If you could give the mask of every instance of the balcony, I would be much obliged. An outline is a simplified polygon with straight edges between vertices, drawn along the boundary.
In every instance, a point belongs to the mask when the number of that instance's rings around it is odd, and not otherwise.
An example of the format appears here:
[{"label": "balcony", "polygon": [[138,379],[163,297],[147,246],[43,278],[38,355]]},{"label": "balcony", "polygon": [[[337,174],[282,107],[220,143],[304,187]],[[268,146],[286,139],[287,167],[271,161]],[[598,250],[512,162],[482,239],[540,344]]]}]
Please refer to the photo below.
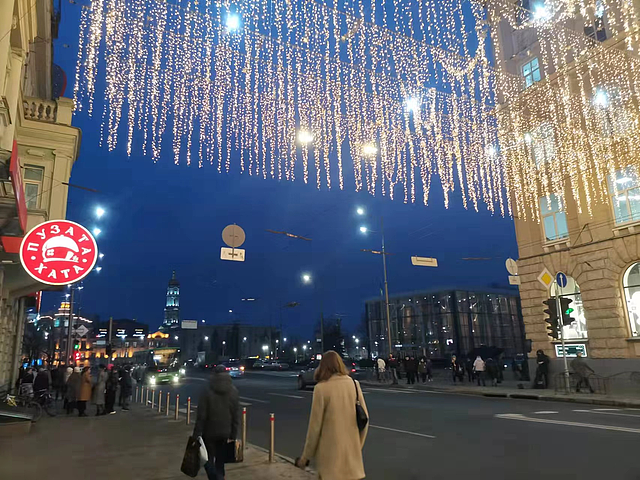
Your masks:
[{"label": "balcony", "polygon": [[31,120],[56,124],[67,125],[71,125],[73,110],[73,100],[62,97],[56,100],[48,100],[32,97],[23,97],[23,118],[26,120]]}]

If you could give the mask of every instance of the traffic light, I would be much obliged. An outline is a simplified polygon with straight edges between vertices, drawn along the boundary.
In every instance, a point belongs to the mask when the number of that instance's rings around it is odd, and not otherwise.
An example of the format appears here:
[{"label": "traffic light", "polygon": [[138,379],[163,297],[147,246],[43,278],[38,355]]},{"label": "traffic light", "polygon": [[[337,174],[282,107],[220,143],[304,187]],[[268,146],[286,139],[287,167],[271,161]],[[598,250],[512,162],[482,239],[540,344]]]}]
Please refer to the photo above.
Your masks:
[{"label": "traffic light", "polygon": [[565,297],[560,297],[561,308],[562,316],[562,324],[566,326],[571,324],[575,319],[571,317],[571,313],[575,310],[569,305],[574,301],[570,299]]},{"label": "traffic light", "polygon": [[545,314],[547,314],[548,318],[545,318],[545,322],[548,323],[547,330],[549,336],[556,340],[559,338],[559,321],[557,309],[556,301],[555,297],[551,297],[542,303],[548,307],[544,311]]},{"label": "traffic light", "polygon": [[79,350],[80,346],[80,345],[79,341],[74,341],[74,350]]},{"label": "traffic light", "polygon": [[75,360],[78,361],[79,361],[81,356],[80,353],[81,352],[76,352],[74,356]]}]

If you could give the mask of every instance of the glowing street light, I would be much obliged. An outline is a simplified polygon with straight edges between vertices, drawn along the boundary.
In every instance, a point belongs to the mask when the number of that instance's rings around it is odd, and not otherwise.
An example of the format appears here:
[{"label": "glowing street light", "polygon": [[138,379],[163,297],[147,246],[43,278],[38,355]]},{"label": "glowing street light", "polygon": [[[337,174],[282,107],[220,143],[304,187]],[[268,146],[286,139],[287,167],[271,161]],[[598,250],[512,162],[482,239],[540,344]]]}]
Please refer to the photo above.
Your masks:
[{"label": "glowing street light", "polygon": [[306,144],[310,143],[314,140],[314,136],[313,135],[310,131],[304,130],[300,130],[298,133],[298,141],[302,144]]},{"label": "glowing street light", "polygon": [[243,342],[246,342],[247,341],[247,337],[243,337]]},{"label": "glowing street light", "polygon": [[204,338],[205,341],[208,341],[209,339],[208,335],[207,337],[206,335]]},{"label": "glowing street light", "polygon": [[233,310],[231,309],[229,309],[228,313],[233,313]]},{"label": "glowing street light", "polygon": [[419,112],[420,108],[420,102],[419,98],[415,97],[410,97],[412,98],[408,98],[405,102],[405,106],[408,112],[415,113],[415,112]]},{"label": "glowing street light", "polygon": [[303,350],[307,351],[305,350],[307,350],[307,345],[303,345]]},{"label": "glowing street light", "polygon": [[268,345],[263,345],[262,348],[262,350],[266,352],[266,350],[267,352],[269,348]]},{"label": "glowing street light", "polygon": [[97,207],[95,213],[97,218],[99,219],[107,212],[101,207]]},{"label": "glowing street light", "polygon": [[359,229],[362,234],[363,232],[363,234],[368,232],[368,231],[367,227],[363,226],[362,225]]},{"label": "glowing street light", "polygon": [[365,209],[363,207],[359,207],[356,209],[356,213],[361,216],[365,214]]},{"label": "glowing street light", "polygon": [[303,274],[302,277],[303,282],[308,284],[309,283],[311,282],[312,278],[310,274]]},{"label": "glowing street light", "polygon": [[284,339],[283,337],[283,342],[286,342],[287,340],[286,336]]},{"label": "glowing street light", "polygon": [[378,149],[375,144],[371,143],[369,143],[362,146],[362,154],[365,156],[370,157],[374,156],[378,153]]},{"label": "glowing street light", "polygon": [[223,340],[222,345],[226,345],[226,341],[224,341]]},{"label": "glowing street light", "polygon": [[229,14],[226,19],[225,25],[228,31],[232,32],[233,31],[237,31],[240,27],[241,23],[239,15],[235,14]]},{"label": "glowing street light", "polygon": [[174,337],[175,340],[179,340],[179,338],[177,335],[175,336]]},{"label": "glowing street light", "polygon": [[547,19],[550,15],[550,13],[546,6],[543,5],[545,4],[539,4],[534,7],[534,13],[533,11],[534,19],[537,20],[543,20]]}]

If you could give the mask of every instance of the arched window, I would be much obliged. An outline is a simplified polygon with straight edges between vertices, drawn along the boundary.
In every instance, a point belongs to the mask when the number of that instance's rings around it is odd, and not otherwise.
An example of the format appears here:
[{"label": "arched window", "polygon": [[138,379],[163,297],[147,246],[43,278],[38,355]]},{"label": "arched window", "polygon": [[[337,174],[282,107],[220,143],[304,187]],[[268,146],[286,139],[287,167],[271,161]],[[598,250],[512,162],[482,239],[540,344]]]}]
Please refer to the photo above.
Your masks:
[{"label": "arched window", "polygon": [[640,328],[640,263],[635,263],[628,268],[625,273],[623,279],[623,286],[632,335],[634,337],[640,336],[639,334]]},{"label": "arched window", "polygon": [[[587,329],[585,313],[581,296],[579,286],[573,277],[567,275],[567,286],[560,289],[560,296],[572,300],[570,307],[574,309],[570,316],[575,320],[569,325],[563,326],[563,335],[565,340],[576,339],[582,339],[587,338]],[[556,295],[556,287],[555,283],[551,285],[550,293],[551,297]]]}]

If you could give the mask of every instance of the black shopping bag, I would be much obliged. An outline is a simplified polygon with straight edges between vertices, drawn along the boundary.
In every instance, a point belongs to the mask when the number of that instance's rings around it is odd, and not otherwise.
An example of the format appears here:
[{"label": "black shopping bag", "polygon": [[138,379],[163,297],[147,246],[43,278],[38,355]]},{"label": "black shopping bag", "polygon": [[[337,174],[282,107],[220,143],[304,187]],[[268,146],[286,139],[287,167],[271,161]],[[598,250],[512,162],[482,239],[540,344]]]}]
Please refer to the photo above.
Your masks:
[{"label": "black shopping bag", "polygon": [[199,451],[200,445],[197,437],[190,436],[187,443],[181,467],[181,472],[191,477],[197,477],[200,467],[200,462]]},{"label": "black shopping bag", "polygon": [[235,439],[237,440],[230,441],[226,443],[225,463],[239,463],[243,461],[243,446],[241,440]]}]

